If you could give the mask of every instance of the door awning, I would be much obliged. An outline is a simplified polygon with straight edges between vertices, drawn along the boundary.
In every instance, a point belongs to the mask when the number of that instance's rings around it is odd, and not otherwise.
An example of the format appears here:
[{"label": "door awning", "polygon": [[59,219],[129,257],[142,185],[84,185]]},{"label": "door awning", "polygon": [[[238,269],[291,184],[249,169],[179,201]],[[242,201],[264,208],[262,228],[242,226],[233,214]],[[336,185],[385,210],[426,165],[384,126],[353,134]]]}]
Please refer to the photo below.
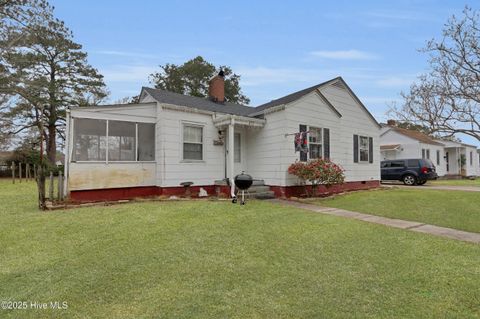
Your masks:
[{"label": "door awning", "polygon": [[401,145],[399,144],[391,144],[389,145],[381,145],[380,148],[381,151],[398,151]]}]

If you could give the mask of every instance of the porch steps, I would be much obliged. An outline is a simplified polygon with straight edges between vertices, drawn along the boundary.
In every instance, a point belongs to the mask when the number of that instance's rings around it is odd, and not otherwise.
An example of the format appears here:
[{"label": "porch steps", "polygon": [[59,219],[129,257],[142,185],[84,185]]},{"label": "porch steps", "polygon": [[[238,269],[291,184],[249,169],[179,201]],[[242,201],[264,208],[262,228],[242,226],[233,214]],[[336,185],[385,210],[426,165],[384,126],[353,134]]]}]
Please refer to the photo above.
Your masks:
[{"label": "porch steps", "polygon": [[252,185],[248,190],[246,193],[248,198],[263,199],[271,199],[275,198],[274,192],[270,190],[270,187],[265,185],[263,180],[254,180]]}]

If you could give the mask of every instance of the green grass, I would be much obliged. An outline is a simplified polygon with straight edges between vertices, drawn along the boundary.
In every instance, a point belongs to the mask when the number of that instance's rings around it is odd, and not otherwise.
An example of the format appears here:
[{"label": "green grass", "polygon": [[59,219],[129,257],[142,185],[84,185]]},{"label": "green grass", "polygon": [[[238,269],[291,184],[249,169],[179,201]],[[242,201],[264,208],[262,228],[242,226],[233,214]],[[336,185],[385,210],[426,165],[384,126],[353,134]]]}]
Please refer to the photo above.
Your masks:
[{"label": "green grass", "polygon": [[394,218],[420,222],[474,232],[480,232],[480,194],[475,192],[470,192],[438,190],[413,189],[388,189],[351,193],[337,197],[315,200],[315,202],[321,205],[356,211],[364,213]]},{"label": "green grass", "polygon": [[68,302],[68,310],[0,310],[0,318],[316,318],[445,318],[480,318],[480,246],[397,229],[260,202],[250,201],[244,207],[226,202],[150,202],[39,213],[36,208],[33,184],[12,184],[0,182],[0,300],[35,301],[46,302],[59,300]]},{"label": "green grass", "polygon": [[439,180],[431,181],[427,182],[428,185],[449,186],[463,186],[480,187],[480,178],[478,178],[474,180],[465,179],[455,180]]}]

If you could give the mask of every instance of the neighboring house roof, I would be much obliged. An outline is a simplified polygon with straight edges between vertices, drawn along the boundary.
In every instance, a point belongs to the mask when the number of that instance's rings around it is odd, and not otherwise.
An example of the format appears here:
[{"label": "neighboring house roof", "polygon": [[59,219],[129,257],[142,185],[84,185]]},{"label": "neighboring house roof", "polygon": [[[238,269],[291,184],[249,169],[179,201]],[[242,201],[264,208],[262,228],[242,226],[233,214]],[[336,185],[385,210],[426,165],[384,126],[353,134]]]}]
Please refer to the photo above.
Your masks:
[{"label": "neighboring house roof", "polygon": [[145,87],[142,87],[142,93],[146,92],[158,102],[163,103],[194,108],[211,112],[214,112],[246,116],[254,112],[255,108],[243,105],[227,102],[222,104],[214,102],[206,98],[197,97],[180,94],[164,90]]},{"label": "neighboring house roof", "polygon": [[448,140],[437,139],[437,141],[441,142],[443,144],[447,147],[466,147],[477,148],[477,146],[475,145],[468,144],[461,142],[454,141]]},{"label": "neighboring house roof", "polygon": [[383,135],[389,131],[391,130],[403,135],[409,137],[418,141],[422,143],[441,146],[445,146],[443,144],[435,141],[434,139],[423,133],[418,131],[412,130],[391,126],[390,125],[390,129],[386,131],[381,135]]},{"label": "neighboring house roof", "polygon": [[380,145],[380,149],[381,151],[394,150],[398,149],[400,146],[400,144],[391,144],[387,145]]}]

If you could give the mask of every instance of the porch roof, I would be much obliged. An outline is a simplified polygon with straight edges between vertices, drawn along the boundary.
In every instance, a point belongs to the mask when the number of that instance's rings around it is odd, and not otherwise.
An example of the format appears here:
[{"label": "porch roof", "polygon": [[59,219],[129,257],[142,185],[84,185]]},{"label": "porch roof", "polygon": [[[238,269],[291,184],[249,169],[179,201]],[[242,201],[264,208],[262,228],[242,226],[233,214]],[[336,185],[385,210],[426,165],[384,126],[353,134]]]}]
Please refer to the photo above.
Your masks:
[{"label": "porch roof", "polygon": [[265,125],[266,121],[265,119],[261,119],[242,116],[227,114],[228,115],[214,116],[213,121],[215,127],[220,128],[228,126],[232,124],[242,126],[262,128]]}]

